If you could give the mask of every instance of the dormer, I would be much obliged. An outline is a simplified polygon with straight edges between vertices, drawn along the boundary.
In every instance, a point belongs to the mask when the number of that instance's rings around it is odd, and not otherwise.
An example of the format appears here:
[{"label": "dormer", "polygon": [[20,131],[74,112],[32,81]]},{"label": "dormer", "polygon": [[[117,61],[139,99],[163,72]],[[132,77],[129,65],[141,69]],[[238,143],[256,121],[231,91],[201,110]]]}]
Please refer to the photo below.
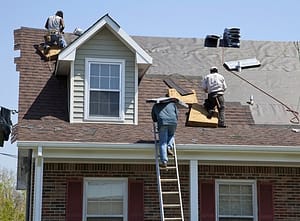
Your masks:
[{"label": "dormer", "polygon": [[69,97],[70,119],[70,123],[76,123],[85,122],[129,124],[137,124],[138,90],[138,82],[143,76],[152,63],[152,58],[120,27],[107,13],[63,50],[58,56],[55,75],[66,75],[70,77],[70,93]]}]

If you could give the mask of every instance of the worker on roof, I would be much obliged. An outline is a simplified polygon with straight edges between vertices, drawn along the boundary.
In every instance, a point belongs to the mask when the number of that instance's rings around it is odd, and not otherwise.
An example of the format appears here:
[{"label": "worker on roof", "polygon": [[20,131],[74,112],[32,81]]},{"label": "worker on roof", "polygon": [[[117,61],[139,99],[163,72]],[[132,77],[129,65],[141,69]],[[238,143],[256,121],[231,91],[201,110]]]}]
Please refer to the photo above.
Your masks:
[{"label": "worker on roof", "polygon": [[60,11],[57,11],[55,15],[49,16],[45,24],[45,28],[48,30],[48,34],[46,38],[45,37],[46,44],[45,42],[46,48],[48,48],[53,45],[57,45],[61,48],[63,48],[67,46],[67,44],[64,38],[63,33],[64,28],[65,28],[63,16],[63,12],[59,10]]},{"label": "worker on roof", "polygon": [[170,155],[174,156],[173,147],[174,149],[175,141],[175,137],[174,139],[176,128],[177,128],[178,114],[178,110],[176,105],[175,102],[165,102],[161,103],[156,103],[153,105],[152,112],[152,118],[153,122],[157,122],[157,124],[159,135],[159,146],[160,158],[161,162],[160,167],[165,168],[167,168],[168,156],[166,155]]},{"label": "worker on roof", "polygon": [[210,118],[213,116],[215,107],[217,106],[218,112],[218,127],[226,127],[225,122],[225,108],[224,93],[227,88],[226,84],[225,79],[222,75],[218,73],[218,68],[216,67],[211,67],[210,69],[210,73],[204,77],[204,78],[202,82],[202,87],[207,94],[208,92],[208,97],[205,101],[204,105],[207,111],[208,111],[208,116],[206,117]]}]

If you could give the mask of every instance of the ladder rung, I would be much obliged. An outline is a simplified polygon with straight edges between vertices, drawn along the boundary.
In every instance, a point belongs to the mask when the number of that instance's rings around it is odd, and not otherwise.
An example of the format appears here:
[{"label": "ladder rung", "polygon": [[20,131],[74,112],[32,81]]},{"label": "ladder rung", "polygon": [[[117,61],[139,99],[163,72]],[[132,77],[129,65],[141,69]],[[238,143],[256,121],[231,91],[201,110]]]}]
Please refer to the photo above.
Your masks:
[{"label": "ladder rung", "polygon": [[175,218],[166,218],[165,216],[164,220],[181,220],[183,219],[178,217],[178,218],[173,217]]},{"label": "ladder rung", "polygon": [[177,181],[177,179],[161,179],[161,182],[172,182]]},{"label": "ladder rung", "polygon": [[164,207],[167,208],[171,208],[180,207],[180,204],[164,204]]},{"label": "ladder rung", "polygon": [[177,191],[169,191],[167,192],[162,192],[162,194],[167,194],[165,195],[171,194],[169,195],[175,194],[179,194],[179,192]]},{"label": "ladder rung", "polygon": [[160,170],[170,170],[171,169],[172,170],[177,168],[174,166],[168,166],[166,167],[160,167]]}]

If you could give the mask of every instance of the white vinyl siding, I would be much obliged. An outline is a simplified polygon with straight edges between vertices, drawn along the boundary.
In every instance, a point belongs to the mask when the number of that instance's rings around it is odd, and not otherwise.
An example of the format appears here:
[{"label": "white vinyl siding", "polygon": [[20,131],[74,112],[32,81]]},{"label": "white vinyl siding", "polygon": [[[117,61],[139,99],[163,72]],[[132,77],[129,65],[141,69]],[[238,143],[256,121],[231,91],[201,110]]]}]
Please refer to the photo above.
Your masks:
[{"label": "white vinyl siding", "polygon": [[257,221],[257,215],[256,213],[257,209],[256,198],[257,200],[256,194],[257,196],[256,189],[256,181],[232,180],[216,180],[216,205],[217,221]]},{"label": "white vinyl siding", "polygon": [[[87,104],[85,104],[86,99],[86,90],[87,88],[85,84],[86,62],[86,58],[109,60],[121,60],[125,61],[124,71],[124,82],[122,94],[123,98],[123,120],[119,121],[120,123],[134,124],[136,107],[135,101],[136,91],[136,71],[135,54],[129,50],[129,48],[125,45],[113,34],[107,28],[103,28],[84,44],[77,49],[76,56],[74,63],[74,75],[72,83],[73,83],[73,110],[71,110],[73,114],[72,122],[83,122],[86,120],[84,115]],[[89,119],[88,122],[102,122],[97,119],[93,120]],[[114,122],[118,122],[118,121],[111,121]]]}]

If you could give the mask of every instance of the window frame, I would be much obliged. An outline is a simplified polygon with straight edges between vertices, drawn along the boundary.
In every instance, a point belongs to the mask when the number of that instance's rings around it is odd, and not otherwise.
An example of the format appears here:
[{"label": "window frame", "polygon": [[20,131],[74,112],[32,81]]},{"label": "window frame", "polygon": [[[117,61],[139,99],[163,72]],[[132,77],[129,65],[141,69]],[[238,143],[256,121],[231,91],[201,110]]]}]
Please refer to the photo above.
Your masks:
[{"label": "window frame", "polygon": [[123,194],[124,192],[123,199],[123,221],[127,221],[128,219],[128,179],[126,178],[111,178],[107,177],[103,178],[90,177],[86,177],[85,179],[84,177],[84,182],[83,187],[84,185],[83,196],[83,220],[86,221],[87,221],[88,216],[87,215],[87,194],[88,182],[91,181],[100,181],[98,182],[105,181],[110,181],[115,183],[119,183],[123,184]]},{"label": "window frame", "polygon": [[[123,59],[116,59],[94,58],[85,58],[85,79],[84,96],[85,94],[84,101],[84,120],[89,121],[93,121],[114,122],[124,122],[125,118],[125,103],[124,105],[125,99],[125,60]],[[91,64],[99,64],[97,65],[106,64],[116,64],[120,65],[121,71],[120,70],[119,95],[119,116],[117,117],[112,117],[106,116],[108,117],[100,116],[90,116],[90,90],[91,92],[90,83],[90,70]]]},{"label": "window frame", "polygon": [[247,217],[249,218],[253,218],[253,221],[258,221],[258,210],[257,193],[258,195],[257,188],[257,184],[256,180],[232,180],[222,179],[219,179],[215,180],[215,197],[216,207],[215,205],[216,212],[216,221],[219,221],[220,216],[219,211],[219,188],[220,184],[226,184],[245,185],[251,185],[252,187],[252,191],[253,213],[253,217]]}]

